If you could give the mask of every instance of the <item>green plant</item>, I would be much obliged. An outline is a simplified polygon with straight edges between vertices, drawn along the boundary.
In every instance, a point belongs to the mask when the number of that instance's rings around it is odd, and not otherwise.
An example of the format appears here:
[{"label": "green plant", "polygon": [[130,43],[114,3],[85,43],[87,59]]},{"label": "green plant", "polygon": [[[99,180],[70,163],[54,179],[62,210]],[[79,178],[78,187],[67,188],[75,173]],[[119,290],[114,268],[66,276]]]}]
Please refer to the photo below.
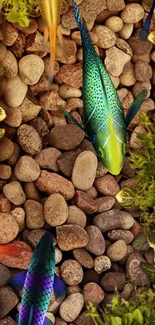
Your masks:
[{"label": "green plant", "polygon": [[16,23],[22,27],[26,27],[28,26],[30,22],[30,18],[38,12],[39,10],[36,0],[0,0],[0,11],[5,17],[7,21],[12,23]]},{"label": "green plant", "polygon": [[[5,119],[6,115],[6,114],[3,108],[1,106],[0,109],[0,122]],[[5,132],[5,130],[0,128],[0,139],[4,136]]]},{"label": "green plant", "polygon": [[91,317],[96,325],[155,325],[155,304],[154,306],[155,298],[155,294],[152,289],[147,290],[142,293],[139,289],[135,291],[135,295],[134,299],[127,301],[121,297],[116,294],[113,299],[111,304],[106,305],[111,308],[111,313],[106,307],[103,311],[101,308],[98,308],[89,302],[87,305],[87,310],[86,317]]}]

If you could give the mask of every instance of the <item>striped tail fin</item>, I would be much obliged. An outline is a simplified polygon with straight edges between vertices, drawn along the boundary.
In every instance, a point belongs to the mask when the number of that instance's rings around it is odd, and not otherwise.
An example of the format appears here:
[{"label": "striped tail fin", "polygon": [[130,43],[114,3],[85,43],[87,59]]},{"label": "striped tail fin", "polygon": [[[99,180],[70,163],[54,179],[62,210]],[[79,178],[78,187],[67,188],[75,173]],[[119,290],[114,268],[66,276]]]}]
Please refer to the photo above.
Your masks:
[{"label": "striped tail fin", "polygon": [[78,7],[75,0],[73,0],[73,11],[75,19],[80,29],[84,28],[83,27],[83,26],[80,15]]}]

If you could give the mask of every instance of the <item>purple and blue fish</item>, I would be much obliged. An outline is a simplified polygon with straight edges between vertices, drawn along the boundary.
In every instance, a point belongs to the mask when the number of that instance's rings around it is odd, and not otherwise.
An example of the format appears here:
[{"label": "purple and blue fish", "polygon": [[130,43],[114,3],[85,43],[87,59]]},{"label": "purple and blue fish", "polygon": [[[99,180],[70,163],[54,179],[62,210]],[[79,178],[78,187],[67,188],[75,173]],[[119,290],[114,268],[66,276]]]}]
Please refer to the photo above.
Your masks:
[{"label": "purple and blue fish", "polygon": [[21,272],[10,279],[10,285],[16,290],[20,290],[23,286],[23,291],[22,295],[20,313],[19,311],[18,325],[44,325],[51,324],[51,321],[45,316],[50,302],[51,293],[53,289],[56,296],[65,296],[66,292],[66,286],[61,280],[55,273],[55,244],[52,236],[50,232],[46,232],[37,244],[30,262],[28,270]]},{"label": "purple and blue fish", "polygon": [[145,41],[147,41],[150,27],[151,21],[155,7],[155,0],[154,0],[152,4],[151,8],[146,20],[145,21],[142,29],[139,36],[140,38],[140,40]]}]

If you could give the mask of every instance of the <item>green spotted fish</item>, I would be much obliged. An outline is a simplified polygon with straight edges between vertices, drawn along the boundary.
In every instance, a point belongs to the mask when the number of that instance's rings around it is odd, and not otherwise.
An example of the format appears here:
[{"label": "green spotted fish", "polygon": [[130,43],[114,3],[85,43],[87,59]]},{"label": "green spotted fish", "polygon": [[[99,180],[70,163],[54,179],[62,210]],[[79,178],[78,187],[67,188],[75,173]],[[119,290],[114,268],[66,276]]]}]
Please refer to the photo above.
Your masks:
[{"label": "green spotted fish", "polygon": [[125,120],[122,106],[115,88],[112,81],[101,60],[95,50],[86,27],[83,21],[81,21],[78,8],[75,1],[73,0],[73,10],[76,21],[80,29],[83,49],[83,93],[84,115],[84,121],[86,129],[83,129],[79,123],[67,112],[63,109],[59,109],[64,113],[64,115],[71,119],[74,123],[85,131],[91,140],[97,153],[98,157],[106,168],[114,175],[118,175],[122,169],[124,158],[126,151],[126,129],[129,124],[139,109],[147,93],[146,89],[139,94],[131,106]]}]

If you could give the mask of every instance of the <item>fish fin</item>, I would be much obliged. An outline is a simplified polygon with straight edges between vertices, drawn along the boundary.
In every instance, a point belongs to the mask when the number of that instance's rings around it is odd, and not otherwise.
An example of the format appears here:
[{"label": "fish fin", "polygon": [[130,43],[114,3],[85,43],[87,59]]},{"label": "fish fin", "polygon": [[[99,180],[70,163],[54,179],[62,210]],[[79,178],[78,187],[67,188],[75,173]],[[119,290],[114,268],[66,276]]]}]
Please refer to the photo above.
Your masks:
[{"label": "fish fin", "polygon": [[149,13],[147,18],[144,23],[143,27],[139,35],[141,41],[147,41],[148,36],[150,27],[150,25],[153,13],[155,6],[155,0],[154,0]]},{"label": "fish fin", "polygon": [[57,29],[57,34],[59,41],[61,49],[64,50],[64,40],[63,35],[61,31],[60,24]]},{"label": "fish fin", "polygon": [[28,323],[27,325],[31,325],[32,323],[33,315],[34,311],[34,307],[35,306],[31,305],[29,316]]},{"label": "fish fin", "polygon": [[55,274],[54,275],[54,282],[53,286],[55,295],[59,297],[60,296],[65,296],[67,291],[67,287],[66,286],[60,278]]},{"label": "fish fin", "polygon": [[28,251],[28,249],[24,247],[19,246],[7,245],[0,245],[0,254],[3,254],[11,256],[17,257],[24,251]]},{"label": "fish fin", "polygon": [[44,325],[52,325],[53,324],[51,320],[47,317],[45,317],[43,324]]},{"label": "fish fin", "polygon": [[77,23],[80,29],[81,28],[83,27],[82,24],[83,26],[81,19],[78,7],[75,0],[72,0],[73,10],[74,16]]},{"label": "fish fin", "polygon": [[56,26],[52,26],[50,29],[49,33],[50,37],[50,57],[49,74],[49,84],[52,84],[53,83],[54,69],[55,60],[56,46],[56,40],[57,28]]},{"label": "fish fin", "polygon": [[75,124],[73,125],[75,125],[82,129],[82,131],[84,131],[88,136],[86,129],[82,127],[80,123],[68,112],[64,109],[57,105],[56,105],[61,112],[69,119]]},{"label": "fish fin", "polygon": [[14,317],[13,318],[17,323],[18,325],[19,319],[19,313],[16,313]]},{"label": "fish fin", "polygon": [[48,29],[46,26],[44,32],[43,46],[43,48],[46,53],[46,46],[48,41],[49,35]]},{"label": "fish fin", "polygon": [[23,288],[27,272],[27,270],[25,270],[21,272],[10,278],[9,283],[14,289],[18,291],[19,290]]},{"label": "fish fin", "polygon": [[127,113],[125,118],[126,126],[127,128],[128,126],[133,119],[134,117],[137,113],[141,106],[147,95],[147,89],[145,88],[146,89],[142,89],[142,90],[137,96],[130,106]]}]

